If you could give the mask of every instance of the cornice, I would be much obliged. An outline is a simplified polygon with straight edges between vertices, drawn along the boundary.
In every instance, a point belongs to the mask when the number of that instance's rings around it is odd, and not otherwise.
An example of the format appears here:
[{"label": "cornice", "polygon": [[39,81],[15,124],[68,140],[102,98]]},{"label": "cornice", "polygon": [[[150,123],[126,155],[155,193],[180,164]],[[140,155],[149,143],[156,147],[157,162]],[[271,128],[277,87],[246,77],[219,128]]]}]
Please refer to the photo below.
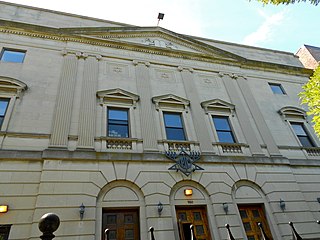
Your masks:
[{"label": "cornice", "polygon": [[[162,32],[152,33],[151,32],[141,33],[141,31],[136,34],[131,33],[127,34],[117,32],[114,34],[107,33],[104,38],[98,37],[79,35],[73,35],[73,31],[69,29],[60,29],[27,24],[8,21],[4,20],[0,20],[0,33],[10,34],[65,42],[73,42],[91,45],[95,46],[108,47],[116,49],[132,51],[154,55],[170,57],[204,62],[221,64],[239,67],[245,69],[266,71],[287,74],[310,76],[312,75],[312,71],[308,69],[272,63],[261,62],[239,58],[231,58],[231,53],[228,55],[223,51],[210,46],[198,46],[199,42],[190,38],[186,39],[182,37],[180,42],[179,34],[174,34],[172,37]],[[111,39],[117,37],[142,36],[160,36],[166,39],[193,49],[198,51],[201,53],[196,53],[185,51],[170,49],[165,49],[158,47],[150,46],[129,42],[125,42]],[[221,56],[217,56],[220,51]],[[224,54],[226,58],[223,57]],[[188,43],[189,40],[190,46]]]}]

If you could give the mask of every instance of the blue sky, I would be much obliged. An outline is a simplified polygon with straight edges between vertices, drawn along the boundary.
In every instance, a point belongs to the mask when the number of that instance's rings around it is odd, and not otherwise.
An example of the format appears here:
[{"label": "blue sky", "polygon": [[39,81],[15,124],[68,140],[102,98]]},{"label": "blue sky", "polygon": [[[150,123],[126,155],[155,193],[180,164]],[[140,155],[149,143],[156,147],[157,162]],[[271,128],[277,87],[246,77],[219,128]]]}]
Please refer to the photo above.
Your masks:
[{"label": "blue sky", "polygon": [[320,5],[316,6],[306,3],[299,3],[291,5],[279,5],[281,6],[264,5],[253,0],[157,0],[83,0],[6,0],[10,2],[66,12],[120,22],[141,26],[155,26],[157,23],[157,14],[162,11],[165,15],[164,20],[160,22],[160,26],[175,32],[223,41],[231,42],[272,49],[291,52],[295,53],[303,44],[318,46],[320,47],[320,34],[319,27]]}]

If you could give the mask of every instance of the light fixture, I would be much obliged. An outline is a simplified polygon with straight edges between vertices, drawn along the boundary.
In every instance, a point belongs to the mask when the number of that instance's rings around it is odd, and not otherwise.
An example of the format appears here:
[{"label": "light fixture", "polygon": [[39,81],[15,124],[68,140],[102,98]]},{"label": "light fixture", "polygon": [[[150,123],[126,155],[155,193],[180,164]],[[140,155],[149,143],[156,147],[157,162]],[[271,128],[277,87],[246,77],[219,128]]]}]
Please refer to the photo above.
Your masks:
[{"label": "light fixture", "polygon": [[8,212],[8,205],[0,205],[0,213],[4,213]]},{"label": "light fixture", "polygon": [[83,203],[82,203],[79,208],[80,218],[82,220],[84,215],[85,209],[85,207]]},{"label": "light fixture", "polygon": [[158,16],[158,20],[157,27],[159,24],[160,20],[163,20],[165,14],[163,13],[159,13]]},{"label": "light fixture", "polygon": [[163,210],[163,205],[159,200],[158,206],[157,204],[157,209],[160,216]]},{"label": "light fixture", "polygon": [[191,189],[185,189],[184,192],[185,196],[191,196],[193,194],[193,190]]},{"label": "light fixture", "polygon": [[320,224],[320,220],[317,220],[317,224]]},{"label": "light fixture", "polygon": [[282,211],[284,211],[286,207],[285,201],[282,199],[280,199],[279,205]]},{"label": "light fixture", "polygon": [[226,214],[228,213],[228,204],[227,203],[223,203],[223,208]]}]

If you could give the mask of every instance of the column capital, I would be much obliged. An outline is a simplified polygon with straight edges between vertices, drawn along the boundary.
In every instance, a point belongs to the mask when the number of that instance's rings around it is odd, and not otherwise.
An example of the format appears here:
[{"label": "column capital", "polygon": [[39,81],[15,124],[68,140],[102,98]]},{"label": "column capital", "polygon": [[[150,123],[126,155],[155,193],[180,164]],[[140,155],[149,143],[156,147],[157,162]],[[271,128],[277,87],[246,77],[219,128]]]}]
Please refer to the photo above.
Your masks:
[{"label": "column capital", "polygon": [[81,52],[76,52],[75,55],[76,55],[78,59],[86,59],[89,55],[87,53]]},{"label": "column capital", "polygon": [[227,76],[231,78],[232,79],[233,79],[237,80],[238,78],[242,78],[246,80],[247,80],[247,77],[244,75],[240,75],[235,73],[223,72],[219,72],[219,76],[222,78],[223,76]]},{"label": "column capital", "polygon": [[133,60],[132,62],[134,66],[136,66],[140,64],[147,66],[145,67],[149,67],[152,65],[150,64],[152,63],[143,61],[137,60]]},{"label": "column capital", "polygon": [[194,71],[194,70],[195,69],[186,67],[180,66],[177,67],[178,71],[182,72],[183,71],[189,71],[191,73],[195,72]]}]

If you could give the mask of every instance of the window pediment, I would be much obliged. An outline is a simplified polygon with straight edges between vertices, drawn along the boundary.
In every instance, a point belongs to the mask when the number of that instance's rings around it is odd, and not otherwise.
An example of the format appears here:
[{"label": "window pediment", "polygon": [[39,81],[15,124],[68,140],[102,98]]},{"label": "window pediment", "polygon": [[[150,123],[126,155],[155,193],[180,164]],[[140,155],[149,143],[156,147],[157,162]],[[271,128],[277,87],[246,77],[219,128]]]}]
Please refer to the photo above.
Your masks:
[{"label": "window pediment", "polygon": [[281,108],[278,112],[282,117],[287,118],[299,118],[306,119],[306,111],[302,109],[296,107],[289,106]]},{"label": "window pediment", "polygon": [[21,96],[21,92],[27,89],[27,85],[24,83],[16,79],[8,77],[0,76],[0,92],[9,93],[10,93],[19,97]]},{"label": "window pediment", "polygon": [[106,103],[120,103],[136,106],[136,102],[139,100],[139,96],[135,94],[119,88],[114,89],[102,90],[97,92],[97,96],[100,100],[100,102],[101,104]]},{"label": "window pediment", "polygon": [[212,99],[214,100],[210,100],[202,102],[201,105],[204,109],[206,113],[211,112],[215,112],[219,111],[220,112],[230,112],[230,113],[234,111],[235,109],[235,105],[232,104],[222,100],[218,99]]},{"label": "window pediment", "polygon": [[159,108],[179,108],[188,109],[186,108],[190,105],[190,101],[181,97],[171,94],[166,94],[168,95],[164,95],[153,97],[152,100],[155,104],[156,105],[156,109],[159,110]]}]

